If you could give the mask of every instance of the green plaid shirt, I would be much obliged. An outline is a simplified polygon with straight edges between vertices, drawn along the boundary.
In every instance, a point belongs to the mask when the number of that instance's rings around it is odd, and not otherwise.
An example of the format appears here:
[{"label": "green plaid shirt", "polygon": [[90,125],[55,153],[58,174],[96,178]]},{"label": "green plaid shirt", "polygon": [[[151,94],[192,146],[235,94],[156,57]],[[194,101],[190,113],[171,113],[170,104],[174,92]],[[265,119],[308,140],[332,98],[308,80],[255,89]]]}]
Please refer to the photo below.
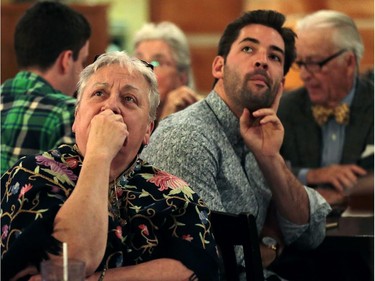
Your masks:
[{"label": "green plaid shirt", "polygon": [[0,92],[1,100],[0,108],[1,112],[1,175],[10,167],[13,166],[20,157],[27,155],[40,153],[58,146],[63,143],[71,144],[75,142],[72,128],[76,100],[55,89],[46,81],[41,77],[33,73],[21,71],[12,79],[5,81],[1,86]]}]

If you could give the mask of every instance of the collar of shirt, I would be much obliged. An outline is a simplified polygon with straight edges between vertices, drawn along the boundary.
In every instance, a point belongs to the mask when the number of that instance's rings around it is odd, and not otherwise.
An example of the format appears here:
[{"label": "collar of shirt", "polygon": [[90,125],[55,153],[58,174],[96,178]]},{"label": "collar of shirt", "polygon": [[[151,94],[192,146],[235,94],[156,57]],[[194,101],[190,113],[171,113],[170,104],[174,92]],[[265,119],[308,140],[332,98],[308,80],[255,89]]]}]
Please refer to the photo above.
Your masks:
[{"label": "collar of shirt", "polygon": [[239,129],[239,120],[229,108],[221,98],[215,91],[211,91],[209,95],[207,96],[206,101],[210,108],[213,112],[218,120],[224,131],[230,143],[234,145],[234,146],[238,144],[243,144]]},{"label": "collar of shirt", "polygon": [[45,94],[54,93],[62,93],[58,90],[54,89],[50,83],[41,76],[33,72],[27,71],[21,71],[17,73],[15,77],[17,82],[18,81],[22,81],[22,83],[26,83],[27,84],[23,86],[23,90],[25,88],[29,88],[30,91],[35,88],[43,86],[45,88],[44,92]]}]

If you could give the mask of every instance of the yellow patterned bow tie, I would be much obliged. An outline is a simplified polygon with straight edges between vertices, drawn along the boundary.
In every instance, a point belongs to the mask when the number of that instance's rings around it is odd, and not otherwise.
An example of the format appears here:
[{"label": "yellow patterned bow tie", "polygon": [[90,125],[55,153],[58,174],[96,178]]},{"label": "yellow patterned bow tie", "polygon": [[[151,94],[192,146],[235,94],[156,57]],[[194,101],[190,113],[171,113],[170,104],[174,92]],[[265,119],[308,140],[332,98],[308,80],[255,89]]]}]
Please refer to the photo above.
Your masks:
[{"label": "yellow patterned bow tie", "polygon": [[342,124],[344,125],[348,124],[350,108],[349,108],[348,104],[344,103],[334,108],[328,108],[323,106],[317,105],[312,107],[312,112],[315,119],[317,123],[321,126],[325,124],[329,118],[329,117],[334,116],[338,124]]}]

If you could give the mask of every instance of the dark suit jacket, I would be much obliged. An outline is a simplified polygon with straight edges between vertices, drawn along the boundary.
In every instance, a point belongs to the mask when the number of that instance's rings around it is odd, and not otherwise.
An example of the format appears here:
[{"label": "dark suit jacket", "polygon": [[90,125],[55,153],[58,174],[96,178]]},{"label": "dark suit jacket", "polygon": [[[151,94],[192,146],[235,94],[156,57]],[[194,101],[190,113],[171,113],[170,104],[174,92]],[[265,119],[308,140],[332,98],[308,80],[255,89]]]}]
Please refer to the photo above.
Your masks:
[{"label": "dark suit jacket", "polygon": [[[278,111],[278,115],[285,129],[285,134],[281,152],[285,160],[289,160],[292,166],[294,174],[297,176],[300,168],[315,168],[320,167],[322,147],[322,135],[320,127],[314,120],[312,113],[310,100],[306,88],[301,88],[294,91],[283,94]],[[373,156],[369,157],[366,161],[361,161],[361,155],[368,144],[374,145],[374,87],[370,80],[360,79],[357,83],[355,94],[350,107],[350,118],[349,123],[346,127],[346,133],[341,164],[355,163],[359,164],[368,170],[373,170]]]}]

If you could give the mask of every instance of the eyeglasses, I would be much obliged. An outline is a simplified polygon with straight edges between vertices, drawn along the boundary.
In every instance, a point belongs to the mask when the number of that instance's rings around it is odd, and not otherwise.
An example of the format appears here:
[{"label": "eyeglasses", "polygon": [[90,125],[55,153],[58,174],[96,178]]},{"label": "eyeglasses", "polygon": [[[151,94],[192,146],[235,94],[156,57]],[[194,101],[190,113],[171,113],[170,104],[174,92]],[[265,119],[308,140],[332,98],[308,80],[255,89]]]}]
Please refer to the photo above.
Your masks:
[{"label": "eyeglasses", "polygon": [[295,65],[298,70],[302,69],[302,67],[305,67],[306,70],[312,73],[315,73],[320,71],[322,67],[335,58],[347,51],[347,49],[343,49],[339,51],[330,56],[323,60],[319,62],[311,62],[295,61]]},{"label": "eyeglasses", "polygon": [[[149,63],[146,61],[139,59],[139,61],[141,61],[145,66],[149,68],[153,71],[154,69],[154,65],[151,63]],[[98,55],[95,55],[93,62],[95,62],[102,54]]]},{"label": "eyeglasses", "polygon": [[145,66],[149,68],[153,71],[154,70],[154,66],[151,61],[151,63],[150,63],[146,61],[139,59]]},{"label": "eyeglasses", "polygon": [[153,60],[149,62],[151,63],[149,64],[153,65],[154,68],[158,67],[162,64],[160,62],[156,60]]},{"label": "eyeglasses", "polygon": [[100,54],[98,54],[94,56],[93,63],[102,55]]},{"label": "eyeglasses", "polygon": [[154,60],[150,61],[150,65],[151,64],[155,67],[153,68],[159,67],[163,67],[167,66],[176,67],[176,65],[172,62],[165,59],[157,59],[159,60]]}]

